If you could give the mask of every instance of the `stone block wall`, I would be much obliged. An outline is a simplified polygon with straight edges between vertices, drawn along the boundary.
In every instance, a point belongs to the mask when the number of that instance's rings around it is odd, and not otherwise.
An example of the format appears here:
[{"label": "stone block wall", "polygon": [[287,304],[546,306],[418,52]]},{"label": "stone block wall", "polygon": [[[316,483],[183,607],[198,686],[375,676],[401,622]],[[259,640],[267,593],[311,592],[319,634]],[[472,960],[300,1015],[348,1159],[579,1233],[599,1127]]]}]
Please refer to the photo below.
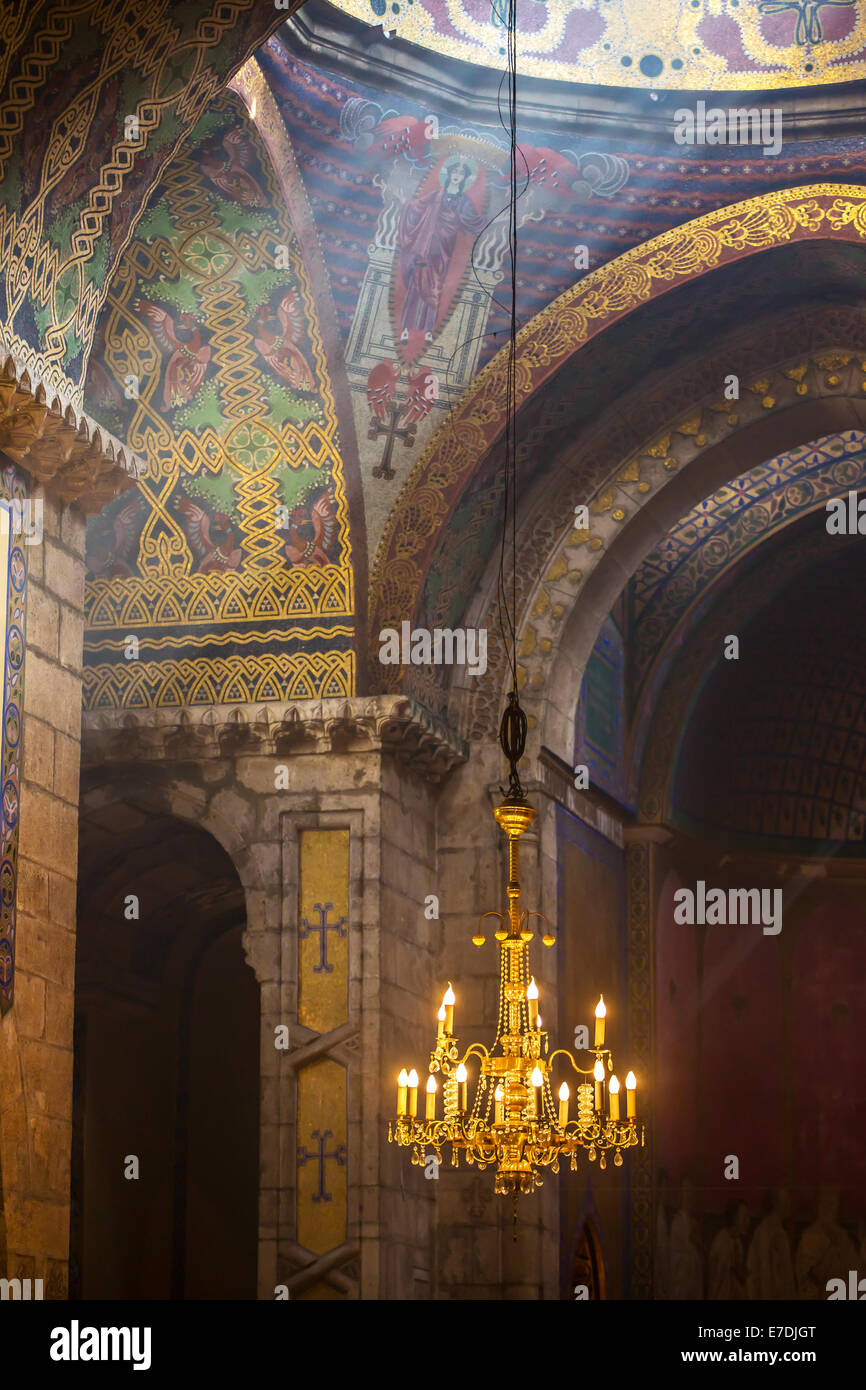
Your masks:
[{"label": "stone block wall", "polygon": [[43,542],[27,546],[28,574],[18,873],[15,994],[13,1007],[0,1022],[0,1149],[7,1277],[42,1278],[45,1297],[64,1298],[67,1284],[72,1087],[72,1050],[81,711],[84,579],[84,515],[76,508],[45,497]]}]

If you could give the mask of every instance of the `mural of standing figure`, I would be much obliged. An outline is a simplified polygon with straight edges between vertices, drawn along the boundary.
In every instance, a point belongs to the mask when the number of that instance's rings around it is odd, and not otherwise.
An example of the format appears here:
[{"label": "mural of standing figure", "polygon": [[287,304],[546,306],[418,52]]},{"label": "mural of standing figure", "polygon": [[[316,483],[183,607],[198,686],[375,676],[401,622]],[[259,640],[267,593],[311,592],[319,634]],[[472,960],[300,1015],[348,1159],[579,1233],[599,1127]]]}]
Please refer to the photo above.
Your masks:
[{"label": "mural of standing figure", "polygon": [[815,1222],[804,1230],[797,1248],[795,1267],[799,1297],[808,1300],[827,1299],[827,1282],[832,1279],[840,1279],[847,1285],[849,1271],[857,1268],[857,1251],[848,1233],[839,1223],[839,1194],[835,1188],[823,1187],[819,1190],[817,1216]]},{"label": "mural of standing figure", "polygon": [[790,1199],[786,1189],[776,1188],[769,1191],[765,1200],[766,1214],[755,1230],[749,1249],[747,1263],[747,1294],[750,1299],[795,1299],[797,1295],[790,1239],[785,1225],[790,1209]]},{"label": "mural of standing figure", "polygon": [[[419,191],[406,205],[401,215],[398,235],[399,269],[404,291],[399,323],[402,337],[407,338],[411,331],[421,331],[428,342],[438,327],[471,255],[471,241],[485,228],[489,219],[470,198],[468,192],[478,177],[477,165],[472,159],[454,158],[444,163],[439,171],[438,185],[426,192]],[[462,233],[463,248],[457,246]]]},{"label": "mural of standing figure", "polygon": [[746,1269],[746,1239],[750,1224],[749,1210],[744,1202],[736,1200],[728,1206],[724,1227],[716,1234],[709,1251],[707,1297],[711,1300],[745,1299],[746,1295],[747,1274]]},{"label": "mural of standing figure", "polygon": [[670,1298],[676,1300],[704,1298],[703,1260],[697,1220],[694,1208],[694,1185],[686,1177],[682,1183],[680,1208],[673,1218],[670,1231]]}]

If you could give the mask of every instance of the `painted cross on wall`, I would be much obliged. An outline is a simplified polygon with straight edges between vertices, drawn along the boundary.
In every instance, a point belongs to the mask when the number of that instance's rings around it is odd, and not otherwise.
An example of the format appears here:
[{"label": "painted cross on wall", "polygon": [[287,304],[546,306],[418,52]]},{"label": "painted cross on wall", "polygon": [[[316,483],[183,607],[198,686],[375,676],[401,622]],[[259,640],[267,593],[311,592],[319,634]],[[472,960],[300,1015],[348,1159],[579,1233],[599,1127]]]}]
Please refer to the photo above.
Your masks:
[{"label": "painted cross on wall", "polygon": [[[300,830],[298,847],[297,972],[298,989],[297,1022],[306,1041],[319,1040],[317,1047],[326,1047],[329,1033],[339,1039],[349,1016],[349,991],[351,930],[349,900],[349,829],[311,827]],[[296,1243],[311,1255],[319,1256],[344,1245],[348,1234],[349,1162],[349,1077],[336,1042],[339,1061],[328,1049],[297,1069],[296,1188]],[[318,1282],[300,1296],[313,1299],[336,1296],[330,1286]]]},{"label": "painted cross on wall", "polygon": [[312,1202],[332,1202],[332,1194],[326,1190],[326,1161],[333,1160],[341,1167],[345,1167],[347,1155],[347,1148],[345,1144],[340,1144],[331,1152],[326,1152],[327,1140],[333,1138],[332,1130],[327,1129],[322,1132],[313,1129],[311,1138],[317,1141],[317,1152],[308,1151],[305,1146],[298,1146],[298,1164],[303,1167],[308,1161],[315,1161],[319,1164],[318,1183],[318,1191],[312,1195]]}]

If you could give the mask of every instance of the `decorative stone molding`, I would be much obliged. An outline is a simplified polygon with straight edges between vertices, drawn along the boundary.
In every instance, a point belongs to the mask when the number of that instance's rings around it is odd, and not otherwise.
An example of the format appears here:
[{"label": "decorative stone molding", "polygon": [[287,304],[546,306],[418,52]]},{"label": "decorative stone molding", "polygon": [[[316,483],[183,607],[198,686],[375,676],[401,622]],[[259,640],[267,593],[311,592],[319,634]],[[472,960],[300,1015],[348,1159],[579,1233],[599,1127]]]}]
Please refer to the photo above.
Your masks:
[{"label": "decorative stone molding", "polygon": [[242,754],[279,758],[306,753],[387,752],[429,781],[439,782],[468,757],[468,745],[417,703],[403,696],[388,695],[344,700],[304,701],[288,706],[246,704],[229,707],[199,707],[90,711],[84,715],[84,761],[87,766],[116,762],[222,758]]},{"label": "decorative stone molding", "polygon": [[75,502],[87,513],[98,513],[109,500],[132,485],[147,472],[147,463],[92,421],[73,400],[56,393],[51,383],[33,376],[0,335],[0,450],[63,502]]},{"label": "decorative stone molding", "polygon": [[[866,186],[824,184],[769,192],[699,217],[636,246],[584,276],[521,329],[516,343],[520,362],[515,405],[520,409],[565,367],[579,375],[578,353],[593,339],[640,306],[679,287],[695,283],[704,275],[762,252],[803,241],[862,243],[866,237]],[[482,370],[411,469],[389,515],[370,575],[369,636],[416,613],[425,573],[442,531],[464,491],[489,451],[499,443],[509,414],[507,345]],[[391,667],[384,679],[395,682],[407,679],[401,668]]]},{"label": "decorative stone molding", "polygon": [[[655,429],[640,446],[618,453],[607,430],[617,429],[615,411],[606,412],[597,430],[588,435],[574,457],[551,471],[557,486],[547,484],[537,510],[520,541],[518,556],[518,679],[531,730],[543,728],[554,675],[566,632],[591,578],[627,526],[663,491],[674,474],[686,472],[723,443],[730,447],[731,477],[756,463],[746,455],[748,431],[771,416],[779,417],[779,447],[791,447],[784,435],[786,411],[825,405],[828,422],[836,401],[838,420],[829,427],[858,427],[866,395],[866,321],[860,308],[845,306],[820,321],[810,309],[786,316],[766,328],[762,340],[741,356],[732,344],[658,386],[654,403]],[[489,653],[486,676],[451,702],[451,720],[472,739],[491,736],[510,675],[498,643]],[[742,371],[743,392],[737,403],[726,403],[717,388],[733,358]],[[568,525],[574,506],[582,501],[589,505],[590,529],[578,532]],[[495,622],[493,579],[487,574],[485,611],[477,615],[481,626]],[[588,460],[618,458],[616,468],[594,477]],[[795,357],[790,354],[791,342],[812,337],[810,350]],[[805,410],[796,442],[814,439]],[[541,739],[561,754],[548,728]],[[619,577],[628,578],[630,559]]]}]

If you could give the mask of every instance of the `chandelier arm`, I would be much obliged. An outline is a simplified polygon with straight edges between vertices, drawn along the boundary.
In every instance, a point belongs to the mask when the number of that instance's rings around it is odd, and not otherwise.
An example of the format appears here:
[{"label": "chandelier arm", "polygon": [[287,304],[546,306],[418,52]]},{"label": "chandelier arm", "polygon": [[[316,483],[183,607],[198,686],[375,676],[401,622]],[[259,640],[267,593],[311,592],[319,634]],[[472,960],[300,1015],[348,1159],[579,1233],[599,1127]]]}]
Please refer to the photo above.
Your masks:
[{"label": "chandelier arm", "polygon": [[593,1075],[593,1069],[583,1069],[577,1066],[572,1054],[566,1049],[557,1049],[548,1057],[548,1065],[550,1065],[556,1056],[563,1055],[567,1057],[573,1068],[579,1074],[589,1076]]},{"label": "chandelier arm", "polygon": [[489,1049],[479,1042],[472,1042],[461,1060],[463,1065],[469,1057],[473,1055],[483,1056],[484,1060],[488,1060],[490,1055]]}]

